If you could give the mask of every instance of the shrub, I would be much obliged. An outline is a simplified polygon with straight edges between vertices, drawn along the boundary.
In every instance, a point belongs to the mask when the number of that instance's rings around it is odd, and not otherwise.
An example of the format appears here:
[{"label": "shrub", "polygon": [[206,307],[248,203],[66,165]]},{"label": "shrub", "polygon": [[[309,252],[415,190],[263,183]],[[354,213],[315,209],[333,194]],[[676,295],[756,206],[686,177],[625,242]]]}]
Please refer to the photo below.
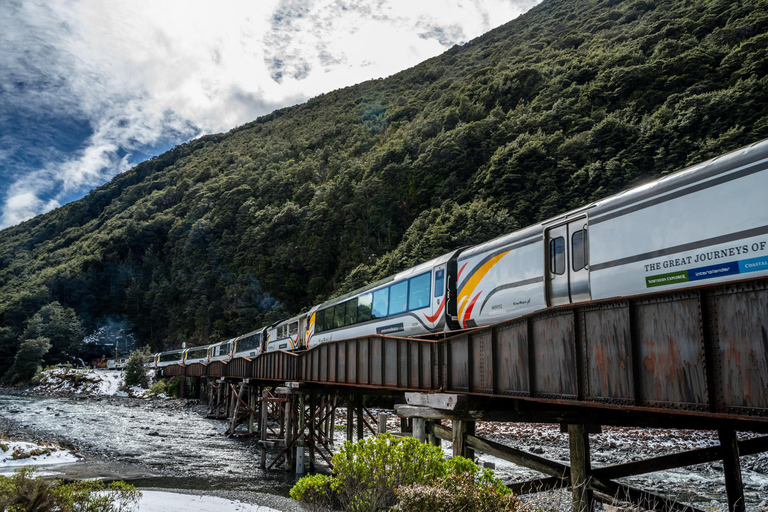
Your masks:
[{"label": "shrub", "polygon": [[149,393],[155,396],[163,394],[166,392],[166,385],[164,381],[158,381],[153,384],[149,389]]},{"label": "shrub", "polygon": [[299,480],[290,491],[290,497],[295,501],[301,502],[304,508],[312,512],[321,512],[331,510],[333,501],[331,485],[332,483],[332,478],[326,475],[317,474],[304,477]]},{"label": "shrub", "polygon": [[[396,504],[395,490],[401,486],[431,482],[445,473],[442,451],[437,447],[422,443],[412,438],[395,438],[390,433],[364,439],[356,443],[346,442],[342,448],[333,458],[333,477],[325,480],[310,476],[299,479],[290,496],[311,510],[322,510],[317,499],[327,484],[330,483],[331,496],[338,499],[343,509],[359,512],[386,509]],[[330,506],[330,498],[321,506]]]},{"label": "shrub", "polygon": [[400,486],[425,483],[433,481],[444,473],[442,449],[413,438],[395,438],[390,433],[364,439],[354,444],[347,441],[341,450],[333,458],[333,472],[334,480],[332,487],[345,510],[360,511],[375,511],[388,508],[396,504],[395,490]]},{"label": "shrub", "polygon": [[446,475],[439,478],[432,484],[424,485],[411,485],[398,488],[397,495],[399,502],[395,510],[399,512],[452,512],[458,510],[468,512],[515,511],[519,503],[514,495],[494,474],[491,469],[481,469],[470,460],[460,457],[456,457],[445,462]]},{"label": "shrub", "polygon": [[147,371],[146,364],[150,362],[152,357],[149,346],[146,346],[131,353],[125,368],[124,377],[126,387],[135,386],[140,386],[144,388],[148,387]]},{"label": "shrub", "polygon": [[45,512],[56,510],[63,512],[122,512],[132,509],[139,501],[142,494],[131,485],[123,482],[114,482],[106,485],[101,481],[81,481],[65,484],[60,482],[50,483],[34,476],[34,467],[24,467],[15,471],[12,477],[0,476],[0,510],[6,510],[10,512]]},{"label": "shrub", "polygon": [[167,385],[166,392],[169,396],[176,397],[180,397],[180,387],[181,377],[174,377],[169,380]]}]

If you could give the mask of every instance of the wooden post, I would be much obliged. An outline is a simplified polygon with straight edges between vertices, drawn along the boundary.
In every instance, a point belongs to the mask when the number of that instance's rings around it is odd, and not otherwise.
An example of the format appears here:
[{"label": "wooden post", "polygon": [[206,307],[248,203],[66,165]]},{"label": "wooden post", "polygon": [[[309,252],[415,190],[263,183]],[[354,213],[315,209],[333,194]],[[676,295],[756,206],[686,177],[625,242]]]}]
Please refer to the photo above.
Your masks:
[{"label": "wooden post", "polygon": [[261,415],[260,422],[260,440],[262,440],[260,454],[260,469],[266,469],[266,447],[263,442],[267,440],[268,424],[268,409],[267,402],[264,400],[269,397],[269,393],[265,388],[262,392],[262,398],[260,402],[260,411]]},{"label": "wooden post", "polygon": [[[293,438],[294,434],[293,424],[293,420],[295,397],[294,395],[288,395],[287,400],[284,404],[285,408],[285,417],[284,440],[286,449]],[[285,468],[287,472],[295,469],[295,465],[296,459],[293,450],[287,448],[286,458],[286,464]]]},{"label": "wooden post", "polygon": [[179,390],[179,398],[183,399],[185,396],[186,381],[186,377],[182,376],[178,379],[180,379]]},{"label": "wooden post", "polygon": [[454,457],[461,456],[474,461],[474,451],[466,445],[466,434],[474,435],[475,429],[475,422],[466,420],[452,420],[453,454]]},{"label": "wooden post", "polygon": [[388,415],[385,413],[379,413],[378,416],[378,421],[377,430],[379,434],[383,434],[387,432],[387,421]]},{"label": "wooden post", "polygon": [[442,440],[435,434],[434,427],[438,422],[432,421],[427,421],[426,424],[427,437],[427,441],[431,444],[438,447],[442,447]]},{"label": "wooden post", "polygon": [[330,444],[333,445],[335,444],[334,437],[335,439],[336,425],[336,411],[338,400],[338,396],[334,396],[331,413],[330,428]]},{"label": "wooden post", "polygon": [[249,385],[248,390],[248,401],[249,409],[248,424],[248,434],[254,434],[254,429],[255,417],[254,413],[256,402],[255,388],[253,385]]},{"label": "wooden post", "polygon": [[315,472],[315,463],[314,461],[315,457],[314,442],[317,438],[315,428],[316,417],[315,419],[316,407],[316,402],[317,398],[316,395],[310,395],[310,410],[309,414],[311,421],[310,420],[309,431],[310,440],[309,447],[309,472]]},{"label": "wooden post", "polygon": [[357,423],[357,440],[359,441],[364,438],[364,423],[363,408],[363,396],[358,394],[355,398],[356,403]]},{"label": "wooden post", "polygon": [[298,428],[299,438],[297,443],[296,456],[296,474],[303,474],[306,472],[305,467],[305,441],[304,437],[305,417],[305,396],[303,393],[299,395],[298,418]]},{"label": "wooden post", "polygon": [[218,381],[217,393],[215,405],[214,413],[213,416],[217,418],[220,416],[219,409],[221,405],[222,395],[222,383]]},{"label": "wooden post", "polygon": [[347,429],[346,433],[347,437],[347,441],[353,442],[354,424],[354,410],[351,404],[348,403],[347,408]]},{"label": "wooden post", "polygon": [[728,501],[728,508],[729,512],[746,512],[744,497],[742,478],[740,466],[740,458],[736,432],[732,430],[719,430],[718,433],[721,447],[726,490]]},{"label": "wooden post", "polygon": [[592,512],[594,509],[593,493],[589,485],[589,473],[591,469],[588,435],[584,425],[580,425],[569,424],[568,428],[570,452],[570,476],[571,474],[573,512]]},{"label": "wooden post", "polygon": [[426,432],[426,424],[424,418],[419,418],[415,417],[413,420],[413,437],[417,439],[422,443],[426,442],[427,437]]}]

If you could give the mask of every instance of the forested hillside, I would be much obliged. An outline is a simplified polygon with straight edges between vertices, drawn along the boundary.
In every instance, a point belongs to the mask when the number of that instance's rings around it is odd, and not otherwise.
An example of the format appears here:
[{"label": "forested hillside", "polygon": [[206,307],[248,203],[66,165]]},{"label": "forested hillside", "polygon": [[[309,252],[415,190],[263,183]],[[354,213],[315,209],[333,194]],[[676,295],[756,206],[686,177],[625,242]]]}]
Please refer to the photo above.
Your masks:
[{"label": "forested hillside", "polygon": [[121,175],[78,201],[0,233],[0,372],[9,365],[31,318],[54,300],[75,311],[86,333],[117,315],[132,322],[136,336],[156,349],[203,343],[251,330],[273,319],[455,247],[482,241],[623,189],[628,186],[768,137],[768,1],[756,0],[548,0],[525,15],[469,43],[394,76],[349,87],[276,112],[224,134],[204,137],[176,148]]}]

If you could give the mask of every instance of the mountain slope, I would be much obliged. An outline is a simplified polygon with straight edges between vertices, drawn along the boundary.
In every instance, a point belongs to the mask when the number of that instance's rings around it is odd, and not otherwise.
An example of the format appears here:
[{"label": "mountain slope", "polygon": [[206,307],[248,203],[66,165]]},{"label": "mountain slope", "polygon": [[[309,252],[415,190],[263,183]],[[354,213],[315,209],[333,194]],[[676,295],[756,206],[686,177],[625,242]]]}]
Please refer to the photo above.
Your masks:
[{"label": "mountain slope", "polygon": [[89,329],[112,316],[129,318],[139,339],[157,348],[202,343],[243,332],[328,297],[460,245],[476,243],[618,191],[641,180],[667,173],[768,136],[768,1],[548,0],[523,16],[471,42],[396,75],[339,90],[261,118],[228,133],[200,138],[140,165],[78,201],[0,233],[0,353],[13,354],[27,318],[53,299],[75,310]]}]

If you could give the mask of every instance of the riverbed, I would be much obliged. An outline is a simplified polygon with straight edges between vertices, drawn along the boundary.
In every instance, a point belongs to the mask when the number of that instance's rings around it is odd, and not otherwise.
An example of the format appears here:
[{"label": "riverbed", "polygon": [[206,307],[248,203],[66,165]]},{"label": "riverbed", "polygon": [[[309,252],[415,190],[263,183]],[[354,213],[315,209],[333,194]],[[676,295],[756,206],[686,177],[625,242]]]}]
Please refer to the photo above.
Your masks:
[{"label": "riverbed", "polygon": [[[194,401],[178,400],[145,400],[109,397],[44,397],[0,395],[0,420],[5,425],[10,420],[16,436],[46,441],[57,440],[76,449],[83,458],[80,462],[54,468],[55,476],[71,479],[88,478],[124,479],[143,489],[184,491],[233,499],[278,510],[300,510],[287,496],[297,477],[282,470],[264,471],[258,470],[259,448],[254,439],[225,437],[227,422],[205,418],[205,408]],[[716,432],[697,431],[604,428],[603,433],[590,435],[593,466],[610,465],[717,444]],[[713,463],[656,473],[625,480],[630,485],[648,489],[712,511],[727,510],[721,464]],[[557,425],[479,423],[478,435],[567,464],[568,441]],[[741,458],[748,510],[768,511],[768,453]],[[508,482],[537,478],[541,475],[498,459],[480,454],[481,461],[495,466],[497,476]],[[537,497],[538,503],[547,510],[570,510],[570,493],[563,491]],[[340,429],[337,433],[337,447],[341,445],[344,434]],[[391,431],[398,422],[392,417],[389,422]],[[338,424],[346,423],[341,409]],[[450,450],[449,443],[442,443],[447,455]],[[269,459],[275,458],[276,452],[269,452]],[[319,460],[318,467],[327,470]]]}]

